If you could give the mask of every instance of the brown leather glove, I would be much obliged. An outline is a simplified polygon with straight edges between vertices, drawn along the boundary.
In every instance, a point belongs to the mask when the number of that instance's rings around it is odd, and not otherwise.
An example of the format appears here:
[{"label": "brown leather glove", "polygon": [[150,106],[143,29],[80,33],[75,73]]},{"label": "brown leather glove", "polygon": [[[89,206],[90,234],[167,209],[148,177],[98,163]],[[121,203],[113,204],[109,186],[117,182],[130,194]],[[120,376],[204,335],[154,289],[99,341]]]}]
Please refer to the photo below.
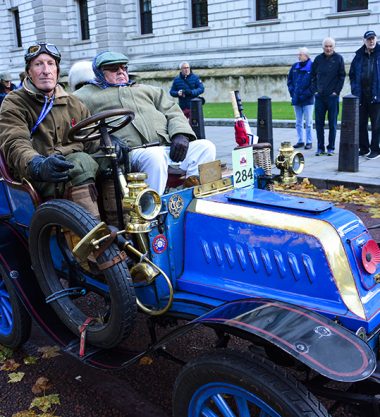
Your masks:
[{"label": "brown leather glove", "polygon": [[189,138],[181,134],[176,134],[171,138],[170,155],[169,153],[170,159],[174,162],[182,162],[185,158],[186,157],[189,145]]}]

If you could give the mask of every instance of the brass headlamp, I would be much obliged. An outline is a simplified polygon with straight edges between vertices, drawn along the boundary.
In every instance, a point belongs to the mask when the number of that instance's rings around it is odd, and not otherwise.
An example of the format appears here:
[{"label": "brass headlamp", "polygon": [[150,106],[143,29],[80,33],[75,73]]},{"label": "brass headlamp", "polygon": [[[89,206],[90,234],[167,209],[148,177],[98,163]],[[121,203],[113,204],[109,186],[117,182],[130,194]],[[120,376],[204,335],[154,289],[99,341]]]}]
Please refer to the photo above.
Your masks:
[{"label": "brass headlamp", "polygon": [[126,227],[127,233],[145,233],[151,231],[150,221],[156,218],[161,209],[161,199],[158,193],[154,190],[149,188],[145,182],[147,175],[144,173],[129,173],[127,176],[129,194],[123,198],[123,206],[128,212],[130,219]]},{"label": "brass headlamp", "polygon": [[280,170],[280,175],[276,176],[275,180],[282,183],[287,184],[292,184],[297,183],[297,175],[301,173],[304,167],[304,157],[302,153],[296,152],[290,142],[282,142],[279,150],[279,154],[276,159],[275,162],[276,167]]}]

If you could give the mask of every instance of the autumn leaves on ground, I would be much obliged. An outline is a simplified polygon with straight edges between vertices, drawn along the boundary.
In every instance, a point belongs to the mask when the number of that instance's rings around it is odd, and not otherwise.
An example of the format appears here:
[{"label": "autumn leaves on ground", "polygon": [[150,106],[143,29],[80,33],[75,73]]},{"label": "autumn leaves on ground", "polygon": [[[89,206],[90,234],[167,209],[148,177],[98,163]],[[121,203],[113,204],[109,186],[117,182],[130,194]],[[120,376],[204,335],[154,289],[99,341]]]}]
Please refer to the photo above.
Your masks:
[{"label": "autumn leaves on ground", "polygon": [[[20,363],[12,358],[13,353],[10,349],[0,346],[0,371],[7,372],[8,380],[8,384],[13,384],[22,383],[24,376],[28,371],[28,366],[38,366],[39,360],[48,360],[56,356],[60,355],[58,346],[46,346],[38,349],[39,357],[35,356],[25,356]],[[38,416],[47,417],[56,417],[55,412],[60,403],[59,394],[50,393],[53,389],[53,385],[49,379],[41,375],[30,388],[33,394],[36,395],[31,402],[29,409],[20,411],[12,415],[12,417],[34,417]],[[6,400],[6,398],[2,398],[2,394],[0,394],[0,402]],[[2,390],[3,394],[7,390]]]}]

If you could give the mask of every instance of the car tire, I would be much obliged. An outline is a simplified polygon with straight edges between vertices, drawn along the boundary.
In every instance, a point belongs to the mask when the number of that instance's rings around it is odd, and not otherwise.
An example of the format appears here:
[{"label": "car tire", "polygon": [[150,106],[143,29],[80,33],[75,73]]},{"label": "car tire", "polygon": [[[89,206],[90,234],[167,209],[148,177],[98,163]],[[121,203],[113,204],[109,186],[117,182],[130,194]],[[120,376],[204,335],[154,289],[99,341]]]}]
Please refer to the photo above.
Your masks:
[{"label": "car tire", "polygon": [[0,344],[11,349],[16,349],[20,347],[29,339],[31,331],[31,319],[29,315],[18,296],[5,270],[0,265]]},{"label": "car tire", "polygon": [[328,412],[314,396],[301,384],[283,370],[264,358],[247,353],[243,355],[238,352],[222,350],[206,354],[188,363],[180,373],[176,380],[173,399],[173,417],[200,417],[206,415],[237,415],[247,417],[261,415],[260,412],[269,417],[325,417],[329,416]]},{"label": "car tire", "polygon": [[[68,233],[80,240],[97,225],[98,221],[83,208],[77,204],[67,200],[51,200],[38,207],[32,219],[30,227],[29,245],[33,268],[42,291],[46,297],[76,287],[85,288],[85,294],[77,296],[69,295],[51,301],[51,306],[64,324],[76,335],[80,336],[80,328],[89,317],[96,318],[87,326],[86,335],[87,342],[95,346],[103,348],[111,348],[119,344],[130,334],[135,321],[137,310],[135,293],[132,280],[125,262],[119,262],[108,268],[98,275],[91,276],[89,266],[85,267],[76,259],[71,250],[74,244],[66,243],[68,238],[59,238],[60,234]],[[112,243],[97,259],[100,264],[115,258],[120,252],[116,244]]]}]

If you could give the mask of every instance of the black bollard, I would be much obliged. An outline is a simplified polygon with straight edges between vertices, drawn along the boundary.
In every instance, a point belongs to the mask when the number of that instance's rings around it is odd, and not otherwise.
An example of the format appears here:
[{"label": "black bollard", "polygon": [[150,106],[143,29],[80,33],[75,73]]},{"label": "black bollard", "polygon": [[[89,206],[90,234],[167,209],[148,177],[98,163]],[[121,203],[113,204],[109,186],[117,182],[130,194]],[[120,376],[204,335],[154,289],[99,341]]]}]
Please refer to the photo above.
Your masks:
[{"label": "black bollard", "polygon": [[202,104],[203,103],[202,99],[198,98],[195,98],[191,100],[191,109],[190,124],[193,130],[197,137],[197,138],[201,138],[204,139],[205,137],[205,129],[203,113]]},{"label": "black bollard", "polygon": [[259,138],[258,143],[271,143],[271,162],[274,163],[273,148],[273,132],[272,115],[271,98],[266,96],[258,97],[257,125],[257,135]]},{"label": "black bollard", "polygon": [[339,153],[338,171],[353,172],[358,172],[359,168],[359,154],[358,156],[359,148],[359,98],[352,95],[345,95],[343,99],[341,129]]}]

